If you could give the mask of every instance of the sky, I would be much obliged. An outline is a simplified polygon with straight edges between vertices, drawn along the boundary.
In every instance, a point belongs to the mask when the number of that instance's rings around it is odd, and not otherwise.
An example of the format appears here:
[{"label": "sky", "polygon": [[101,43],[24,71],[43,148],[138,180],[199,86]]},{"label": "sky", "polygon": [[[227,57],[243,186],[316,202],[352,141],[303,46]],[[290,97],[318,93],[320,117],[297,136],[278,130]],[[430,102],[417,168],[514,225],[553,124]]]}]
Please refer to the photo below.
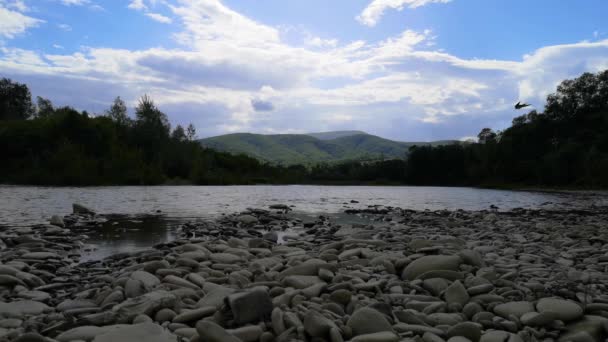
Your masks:
[{"label": "sky", "polygon": [[48,98],[57,106],[67,105],[101,115],[118,95],[133,109],[142,95],[147,93],[170,119],[172,125],[194,123],[200,138],[241,131],[268,134],[317,132],[335,130],[360,130],[397,141],[425,141],[473,137],[483,128],[504,129],[519,112],[512,108],[517,101],[525,101],[542,111],[546,97],[564,79],[608,69],[608,0],[193,0],[0,0],[0,75],[28,85],[33,95]]}]

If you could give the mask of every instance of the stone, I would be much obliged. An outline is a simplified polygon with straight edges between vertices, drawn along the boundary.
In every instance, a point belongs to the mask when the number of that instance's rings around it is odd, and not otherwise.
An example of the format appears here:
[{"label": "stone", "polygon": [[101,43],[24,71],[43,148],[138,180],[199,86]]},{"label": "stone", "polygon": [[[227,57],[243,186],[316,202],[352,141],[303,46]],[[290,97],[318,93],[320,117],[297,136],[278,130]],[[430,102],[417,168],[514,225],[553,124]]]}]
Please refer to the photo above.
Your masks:
[{"label": "stone", "polygon": [[13,341],[14,342],[47,342],[46,338],[41,335],[37,333],[29,332],[31,333],[27,333],[23,334]]},{"label": "stone", "polygon": [[59,303],[56,307],[56,309],[63,312],[75,309],[89,308],[96,307],[98,306],[93,302],[89,300],[73,300],[69,299]]},{"label": "stone", "polygon": [[198,333],[200,341],[211,342],[242,342],[239,338],[227,332],[224,328],[213,322],[209,321],[199,321],[196,325],[196,329]]},{"label": "stone", "polygon": [[330,295],[330,300],[339,304],[345,306],[351,301],[352,293],[351,291],[344,289],[334,290]]},{"label": "stone", "polygon": [[208,306],[207,307],[197,308],[199,309],[190,310],[183,312],[173,318],[172,323],[186,323],[199,320],[210,315],[214,314],[217,310],[214,306]]},{"label": "stone", "polygon": [[258,223],[258,219],[254,216],[245,214],[247,215],[241,215],[236,218],[236,220],[242,224],[247,225],[252,225]]},{"label": "stone", "polygon": [[156,324],[147,322],[149,323],[143,323],[117,328],[94,337],[93,342],[131,342],[135,341],[156,342],[177,342],[177,336],[168,332],[160,326]]},{"label": "stone", "polygon": [[468,339],[473,342],[479,342],[481,336],[482,330],[481,325],[476,323],[470,322],[464,322],[455,325],[448,329],[447,334],[448,338],[458,336],[462,336]]},{"label": "stone", "polygon": [[449,306],[450,305],[455,303],[464,306],[468,302],[470,297],[465,288],[460,281],[457,280],[448,287],[445,292],[445,299]]},{"label": "stone", "polygon": [[108,326],[101,327],[95,326],[82,326],[68,330],[58,335],[55,339],[60,342],[83,341],[92,341],[95,337],[114,330],[119,329],[123,327],[128,327],[131,325],[112,325]]},{"label": "stone", "polygon": [[273,310],[273,305],[267,291],[263,288],[255,288],[246,292],[242,292],[229,295],[226,300],[234,317],[235,323],[240,325],[250,323],[254,323],[271,317],[271,314]]},{"label": "stone", "polygon": [[364,307],[354,312],[347,322],[347,326],[351,328],[353,332],[353,336],[355,336],[386,331],[393,332],[391,325],[384,315],[378,311],[374,309]]},{"label": "stone", "polygon": [[486,332],[481,336],[480,341],[481,342],[504,342],[508,340],[510,335],[510,333],[505,331],[495,330],[491,330]]},{"label": "stone", "polygon": [[242,261],[242,258],[233,254],[227,253],[213,253],[215,254],[211,254],[210,259],[214,262],[224,264],[233,264]]},{"label": "stone", "polygon": [[243,342],[254,342],[258,341],[263,332],[262,328],[258,325],[254,325],[252,326],[247,326],[235,329],[227,330],[227,332],[234,336],[235,336]]},{"label": "stone", "polygon": [[217,308],[221,307],[224,303],[224,299],[229,295],[235,292],[235,289],[219,286],[207,292],[207,293],[197,304],[198,307],[213,306]]},{"label": "stone", "polygon": [[555,320],[556,316],[551,312],[540,313],[536,312],[530,312],[523,314],[520,318],[521,323],[528,326],[544,326],[549,324]]},{"label": "stone", "polygon": [[91,209],[81,204],[77,203],[73,203],[72,208],[73,206],[73,212],[74,214],[78,214],[95,215],[95,212]]},{"label": "stone", "polygon": [[395,342],[399,341],[399,336],[393,332],[387,331],[383,331],[385,332],[380,332],[360,335],[355,337],[350,340],[352,342]]},{"label": "stone", "polygon": [[309,310],[306,314],[304,318],[304,329],[309,335],[313,337],[326,338],[329,333],[330,329],[334,328],[338,329],[334,322],[329,319],[321,314],[313,310]]},{"label": "stone", "polygon": [[525,301],[518,301],[516,302],[509,302],[498,305],[494,307],[494,313],[504,318],[508,319],[510,315],[514,315],[515,317],[520,318],[524,314],[530,312],[535,312],[534,306],[531,302]]},{"label": "stone", "polygon": [[45,304],[36,301],[26,300],[21,301],[16,301],[8,303],[0,302],[0,316],[11,318],[21,318],[28,315],[39,315],[43,313],[51,310],[51,308]]},{"label": "stone", "polygon": [[284,286],[288,287],[292,287],[298,289],[304,289],[313,285],[320,283],[325,283],[317,276],[302,276],[295,275],[291,276],[288,276],[284,278],[282,282]]},{"label": "stone", "polygon": [[132,298],[114,306],[112,309],[116,314],[118,323],[130,323],[134,317],[140,314],[152,315],[157,311],[164,308],[173,308],[177,302],[177,296],[169,292],[162,290],[151,292],[138,297]]},{"label": "stone", "polygon": [[0,275],[0,285],[3,286],[8,286],[13,287],[17,285],[26,286],[27,286],[23,281],[13,276],[9,275]]},{"label": "stone", "polygon": [[543,313],[549,313],[559,320],[566,322],[575,320],[583,316],[583,308],[578,304],[572,301],[556,298],[541,298],[537,303],[536,307],[538,312]]},{"label": "stone", "polygon": [[50,220],[50,224],[56,226],[61,227],[65,227],[65,223],[62,217],[57,215],[53,215]]},{"label": "stone", "polygon": [[175,316],[177,316],[177,314],[172,310],[167,308],[159,310],[156,314],[154,318],[156,322],[161,322],[159,323],[170,321],[172,321]]},{"label": "stone", "polygon": [[453,271],[458,271],[459,267],[462,262],[461,258],[457,256],[437,255],[431,255],[429,256],[425,256],[415,260],[408,264],[404,269],[402,273],[402,278],[408,280],[413,280],[426,272],[440,270]]},{"label": "stone", "polygon": [[580,320],[569,323],[566,327],[566,331],[559,337],[558,342],[578,341],[574,337],[580,336],[581,333],[591,337],[595,341],[604,341],[606,333],[606,326],[608,326],[608,318],[592,315],[585,315]]}]

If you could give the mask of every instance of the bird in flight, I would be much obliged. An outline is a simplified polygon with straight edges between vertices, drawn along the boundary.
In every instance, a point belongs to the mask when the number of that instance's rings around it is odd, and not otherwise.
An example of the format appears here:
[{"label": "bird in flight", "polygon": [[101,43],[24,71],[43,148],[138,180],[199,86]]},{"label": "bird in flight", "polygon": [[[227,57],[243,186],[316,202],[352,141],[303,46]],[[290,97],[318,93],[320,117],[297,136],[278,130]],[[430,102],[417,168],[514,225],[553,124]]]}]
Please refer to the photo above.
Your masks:
[{"label": "bird in flight", "polygon": [[518,102],[515,106],[516,111],[517,110],[527,107],[531,106],[530,104]]}]

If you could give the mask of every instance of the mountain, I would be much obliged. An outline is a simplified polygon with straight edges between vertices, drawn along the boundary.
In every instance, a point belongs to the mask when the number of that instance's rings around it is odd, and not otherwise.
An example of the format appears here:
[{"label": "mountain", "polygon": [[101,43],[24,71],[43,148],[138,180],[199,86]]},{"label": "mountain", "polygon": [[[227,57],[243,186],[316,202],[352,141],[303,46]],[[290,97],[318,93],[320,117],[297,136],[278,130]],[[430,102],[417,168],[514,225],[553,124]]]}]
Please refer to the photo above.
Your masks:
[{"label": "mountain", "polygon": [[368,134],[362,131],[350,130],[348,131],[333,131],[329,132],[311,133],[307,133],[306,135],[314,137],[321,140],[330,140],[345,137],[356,135],[366,135]]},{"label": "mountain", "polygon": [[330,162],[350,160],[369,160],[403,158],[407,155],[409,148],[414,145],[436,145],[453,143],[453,141],[446,141],[427,143],[393,141],[358,131],[339,131],[307,134],[292,134],[266,135],[246,133],[239,133],[223,135],[200,140],[201,144],[206,147],[235,154],[245,154],[265,161],[289,165],[294,164],[312,164],[320,162]]}]

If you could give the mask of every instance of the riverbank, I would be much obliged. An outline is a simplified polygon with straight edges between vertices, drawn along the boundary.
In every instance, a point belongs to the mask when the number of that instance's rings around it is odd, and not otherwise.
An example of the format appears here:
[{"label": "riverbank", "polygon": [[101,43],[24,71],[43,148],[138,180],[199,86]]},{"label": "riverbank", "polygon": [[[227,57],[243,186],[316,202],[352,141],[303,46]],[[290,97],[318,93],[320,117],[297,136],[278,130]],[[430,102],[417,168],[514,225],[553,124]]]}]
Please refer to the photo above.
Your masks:
[{"label": "riverbank", "polygon": [[[474,342],[550,340],[603,341],[608,323],[608,234],[606,230],[608,210],[602,208],[566,211],[531,210],[491,211],[417,211],[375,206],[347,211],[361,218],[361,224],[339,224],[322,215],[314,220],[302,220],[289,215],[287,206],[271,210],[253,209],[207,221],[185,224],[174,241],[158,244],[142,251],[118,254],[105,259],[79,263],[88,238],[78,232],[84,227],[97,224],[98,218],[83,207],[76,207],[76,214],[53,218],[53,225],[8,228],[0,233],[3,244],[0,256],[0,336],[9,341],[85,341],[291,341],[430,341]],[[284,236],[285,230],[298,233]]]}]

